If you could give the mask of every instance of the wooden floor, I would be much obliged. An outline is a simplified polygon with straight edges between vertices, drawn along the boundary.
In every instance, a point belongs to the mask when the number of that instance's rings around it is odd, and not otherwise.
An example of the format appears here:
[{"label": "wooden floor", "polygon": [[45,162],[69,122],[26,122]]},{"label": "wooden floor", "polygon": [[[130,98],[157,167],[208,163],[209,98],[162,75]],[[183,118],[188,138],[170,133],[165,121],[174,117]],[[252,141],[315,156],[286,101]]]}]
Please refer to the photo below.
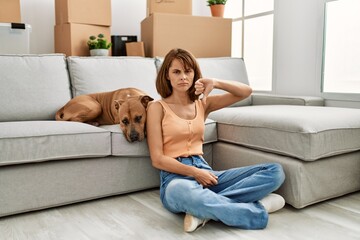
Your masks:
[{"label": "wooden floor", "polygon": [[173,214],[164,209],[160,202],[158,189],[145,191],[76,204],[35,212],[0,218],[0,240],[94,240],[137,239],[141,240],[148,239],[169,239],[213,239],[226,240],[239,239],[250,240],[254,239],[263,240],[323,240],[347,240],[360,239],[360,192],[355,193],[308,207],[301,210],[297,210],[289,206],[271,215],[268,227],[264,230],[244,230],[228,227],[219,222],[210,221],[203,228],[191,233],[182,232],[184,214]]}]

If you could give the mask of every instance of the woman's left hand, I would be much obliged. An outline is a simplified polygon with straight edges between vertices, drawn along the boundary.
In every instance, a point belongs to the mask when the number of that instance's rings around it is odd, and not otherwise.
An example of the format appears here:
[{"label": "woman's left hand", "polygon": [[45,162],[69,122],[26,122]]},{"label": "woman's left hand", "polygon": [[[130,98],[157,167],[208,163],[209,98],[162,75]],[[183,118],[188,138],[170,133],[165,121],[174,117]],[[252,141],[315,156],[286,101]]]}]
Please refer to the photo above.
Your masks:
[{"label": "woman's left hand", "polygon": [[204,78],[200,78],[202,79],[198,79],[195,83],[195,94],[198,95],[203,94],[202,102],[203,101],[205,105],[206,103],[206,99],[207,97],[214,88],[214,80],[212,79]]},{"label": "woman's left hand", "polygon": [[196,174],[194,174],[194,176],[195,180],[205,188],[206,187],[208,187],[213,186],[218,184],[218,178],[215,174],[210,171],[203,169],[196,168]]}]

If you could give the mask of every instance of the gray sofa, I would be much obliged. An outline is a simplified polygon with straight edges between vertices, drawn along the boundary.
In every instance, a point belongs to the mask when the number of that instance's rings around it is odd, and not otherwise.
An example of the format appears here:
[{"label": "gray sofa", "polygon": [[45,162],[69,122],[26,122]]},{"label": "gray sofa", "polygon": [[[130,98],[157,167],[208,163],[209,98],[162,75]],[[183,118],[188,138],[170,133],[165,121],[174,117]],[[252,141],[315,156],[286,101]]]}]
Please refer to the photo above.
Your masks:
[{"label": "gray sofa", "polygon": [[[158,171],[152,167],[146,142],[127,143],[118,125],[109,125],[97,127],[81,123],[54,121],[55,112],[74,96],[96,92],[108,91],[125,87],[136,87],[145,91],[155,99],[159,98],[154,85],[157,70],[163,59],[157,58],[123,57],[66,57],[60,54],[49,55],[0,55],[0,216],[4,216],[152,188],[159,187],[159,178]],[[265,162],[278,162],[283,165],[286,175],[286,181],[278,192],[284,196],[288,204],[300,208],[327,199],[360,190],[360,109],[352,109],[324,107],[323,99],[315,97],[294,97],[254,94],[250,97],[228,108],[212,113],[206,121],[204,152],[205,157],[216,170]],[[240,81],[248,83],[244,62],[237,58],[205,58],[198,60],[204,76],[208,76]]]}]

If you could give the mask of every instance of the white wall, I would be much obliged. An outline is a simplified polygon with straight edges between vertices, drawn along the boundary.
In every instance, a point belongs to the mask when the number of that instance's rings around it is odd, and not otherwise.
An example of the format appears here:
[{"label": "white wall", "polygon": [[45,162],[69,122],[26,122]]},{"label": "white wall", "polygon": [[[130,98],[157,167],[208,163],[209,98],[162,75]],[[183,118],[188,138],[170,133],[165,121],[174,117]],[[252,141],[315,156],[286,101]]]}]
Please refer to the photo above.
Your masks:
[{"label": "white wall", "polygon": [[21,10],[21,19],[23,23],[31,24],[32,30],[30,37],[30,53],[54,53],[54,33],[55,17],[55,13],[54,0],[20,0]]},{"label": "white wall", "polygon": [[146,1],[142,0],[133,0],[129,1],[125,0],[112,0],[112,20],[111,35],[134,35],[138,36],[138,40],[140,41],[140,23],[146,16]]},{"label": "white wall", "polygon": [[321,65],[322,45],[323,1],[324,0],[275,0],[274,21],[274,79],[274,93],[280,94],[299,95],[305,95],[320,96]]}]

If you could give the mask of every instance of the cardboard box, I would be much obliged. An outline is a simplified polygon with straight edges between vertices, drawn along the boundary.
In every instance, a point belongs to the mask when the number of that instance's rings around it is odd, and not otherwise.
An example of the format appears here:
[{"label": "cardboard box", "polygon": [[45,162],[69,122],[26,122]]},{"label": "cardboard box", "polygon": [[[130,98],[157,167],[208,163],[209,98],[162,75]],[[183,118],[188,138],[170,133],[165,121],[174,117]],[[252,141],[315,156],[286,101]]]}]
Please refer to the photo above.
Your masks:
[{"label": "cardboard box", "polygon": [[93,35],[96,36],[100,33],[104,34],[106,39],[110,42],[110,27],[102,26],[91,25],[71,23],[66,23],[68,24],[55,25],[55,31],[54,29],[55,37],[55,53],[63,53],[69,56],[90,56],[88,45],[87,47],[87,41],[89,40],[89,36]]},{"label": "cardboard box", "polygon": [[218,57],[231,56],[231,41],[232,19],[210,17],[192,16],[176,14],[171,14],[155,13],[141,22],[141,39],[144,43],[146,57],[165,56],[172,48],[183,48],[193,53],[197,57]]},{"label": "cardboard box", "polygon": [[153,13],[166,13],[181,14],[192,15],[192,0],[147,0],[147,16],[149,16]]},{"label": "cardboard box", "polygon": [[89,24],[107,26],[111,26],[111,0],[55,0],[55,7],[56,25],[67,23],[74,23]]},{"label": "cardboard box", "polygon": [[5,23],[21,23],[21,15],[20,4],[20,0],[0,0],[0,22]]},{"label": "cardboard box", "polygon": [[144,43],[142,42],[130,42],[125,44],[126,46],[126,52],[127,56],[138,56],[145,57],[144,47]]}]

